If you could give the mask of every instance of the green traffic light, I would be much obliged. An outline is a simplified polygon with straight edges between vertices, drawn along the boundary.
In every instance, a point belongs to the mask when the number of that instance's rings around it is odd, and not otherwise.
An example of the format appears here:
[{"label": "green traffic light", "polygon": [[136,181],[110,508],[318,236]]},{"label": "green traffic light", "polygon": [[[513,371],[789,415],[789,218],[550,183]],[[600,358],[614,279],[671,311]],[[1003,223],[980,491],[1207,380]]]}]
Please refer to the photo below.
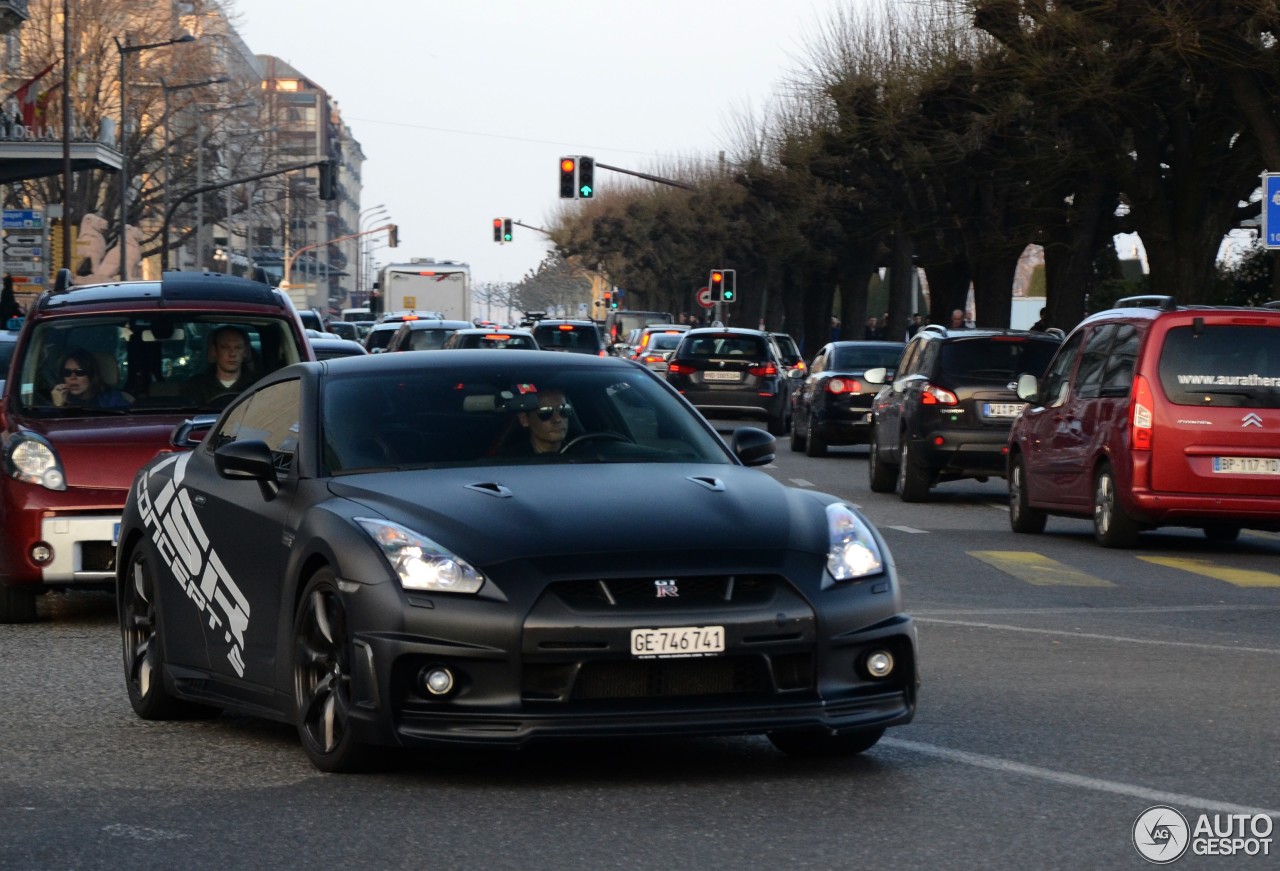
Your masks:
[{"label": "green traffic light", "polygon": [[584,185],[580,188],[579,193],[581,198],[593,198],[593,190],[589,185]]},{"label": "green traffic light", "polygon": [[503,236],[504,241],[510,242],[512,240],[512,236],[509,232]]}]

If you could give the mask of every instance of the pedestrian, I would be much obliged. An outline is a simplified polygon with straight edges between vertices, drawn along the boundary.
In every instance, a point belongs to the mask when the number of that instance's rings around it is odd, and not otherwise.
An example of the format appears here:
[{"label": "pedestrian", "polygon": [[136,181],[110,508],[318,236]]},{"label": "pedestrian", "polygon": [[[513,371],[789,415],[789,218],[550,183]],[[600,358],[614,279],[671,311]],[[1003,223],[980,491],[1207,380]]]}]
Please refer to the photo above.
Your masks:
[{"label": "pedestrian", "polygon": [[1044,332],[1048,329],[1047,318],[1047,307],[1041,307],[1039,314],[1039,319],[1029,328],[1031,331]]},{"label": "pedestrian", "polygon": [[10,319],[23,317],[24,312],[21,306],[17,303],[14,288],[13,276],[7,273],[3,277],[3,288],[0,292],[0,323],[7,325]]},{"label": "pedestrian", "polygon": [[908,342],[923,326],[922,317],[918,311],[912,314],[912,318],[906,329],[905,337]]},{"label": "pedestrian", "polygon": [[883,329],[879,325],[878,319],[874,316],[867,318],[864,334],[864,339],[870,341],[877,341],[885,339],[885,334]]}]

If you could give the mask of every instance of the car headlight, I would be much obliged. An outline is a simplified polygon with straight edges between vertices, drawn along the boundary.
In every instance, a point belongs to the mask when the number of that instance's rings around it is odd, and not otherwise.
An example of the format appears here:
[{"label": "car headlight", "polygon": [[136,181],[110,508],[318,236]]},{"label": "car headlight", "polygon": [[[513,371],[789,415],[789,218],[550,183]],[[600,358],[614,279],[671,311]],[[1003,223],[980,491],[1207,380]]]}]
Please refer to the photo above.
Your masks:
[{"label": "car headlight", "polygon": [[833,503],[826,506],[829,536],[829,549],[827,557],[827,569],[836,580],[848,580],[877,574],[883,571],[884,565],[882,556],[874,537],[865,522],[849,506],[839,503]]},{"label": "car headlight", "polygon": [[45,439],[30,433],[19,433],[9,441],[6,460],[6,471],[13,479],[39,485],[54,491],[63,491],[67,489],[64,471],[56,452]]},{"label": "car headlight", "polygon": [[385,520],[366,518],[354,518],[356,522],[371,536],[406,590],[414,590],[471,594],[480,590],[485,578],[466,561],[448,551],[430,539],[403,526]]}]

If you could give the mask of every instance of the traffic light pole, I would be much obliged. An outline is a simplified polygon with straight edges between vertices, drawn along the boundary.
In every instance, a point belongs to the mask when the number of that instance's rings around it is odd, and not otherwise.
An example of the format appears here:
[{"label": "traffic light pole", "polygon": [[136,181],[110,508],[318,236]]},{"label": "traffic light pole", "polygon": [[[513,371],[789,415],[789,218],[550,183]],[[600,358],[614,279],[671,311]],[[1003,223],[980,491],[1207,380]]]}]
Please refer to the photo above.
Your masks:
[{"label": "traffic light pole", "polygon": [[596,162],[595,167],[625,174],[641,178],[658,183],[689,190],[696,190],[694,186],[658,176],[614,166]]},{"label": "traffic light pole", "polygon": [[304,252],[324,247],[328,245],[362,237],[386,230],[390,233],[395,224],[387,224],[356,233],[334,238],[320,243],[304,246],[295,250],[287,259],[284,265],[281,288],[287,290],[290,286],[291,269],[298,256]]},{"label": "traffic light pole", "polygon": [[526,224],[516,220],[512,220],[513,225],[539,232],[549,236],[551,235],[550,231],[531,225]]}]

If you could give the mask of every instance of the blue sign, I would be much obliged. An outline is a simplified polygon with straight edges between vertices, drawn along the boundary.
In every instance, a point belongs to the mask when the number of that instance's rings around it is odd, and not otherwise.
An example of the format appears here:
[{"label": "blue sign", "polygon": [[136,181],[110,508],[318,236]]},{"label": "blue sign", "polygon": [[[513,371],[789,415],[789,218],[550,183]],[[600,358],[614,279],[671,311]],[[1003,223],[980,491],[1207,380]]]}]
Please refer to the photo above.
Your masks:
[{"label": "blue sign", "polygon": [[28,209],[3,209],[2,228],[6,230],[13,229],[43,229],[43,211]]},{"label": "blue sign", "polygon": [[1269,172],[1263,174],[1262,238],[1267,249],[1280,248],[1280,173],[1274,173]]}]

